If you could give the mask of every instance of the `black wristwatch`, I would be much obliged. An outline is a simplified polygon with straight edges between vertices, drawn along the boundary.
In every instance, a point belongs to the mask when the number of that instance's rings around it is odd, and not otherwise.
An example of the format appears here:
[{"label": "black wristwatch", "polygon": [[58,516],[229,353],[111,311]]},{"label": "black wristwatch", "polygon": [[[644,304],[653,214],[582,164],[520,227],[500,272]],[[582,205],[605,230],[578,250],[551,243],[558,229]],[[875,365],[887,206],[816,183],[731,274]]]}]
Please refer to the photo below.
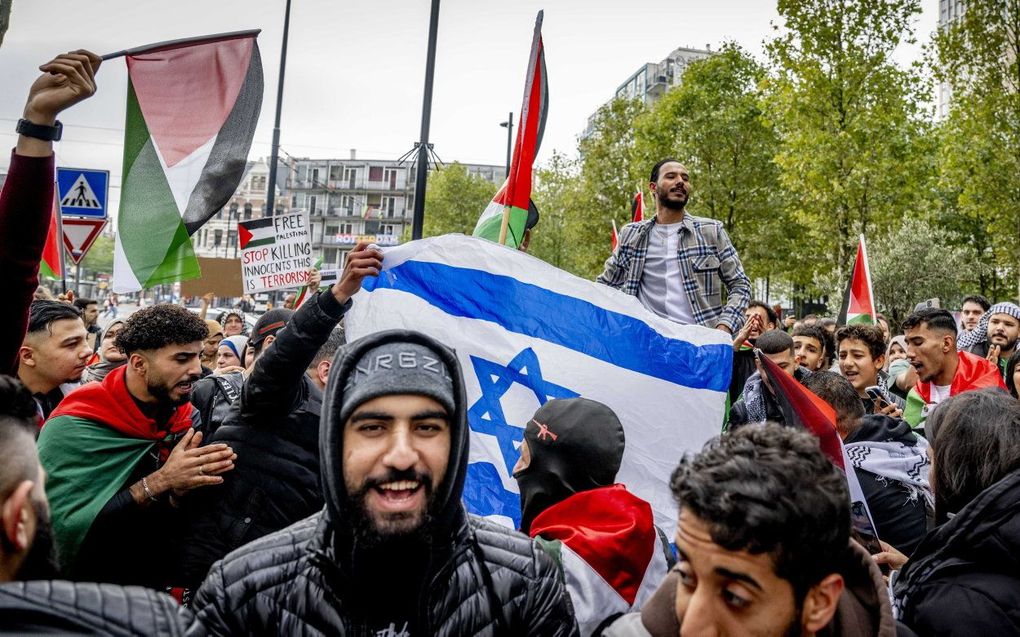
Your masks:
[{"label": "black wristwatch", "polygon": [[62,123],[57,120],[53,126],[36,124],[26,119],[19,119],[16,129],[18,134],[46,141],[59,141],[62,136]]}]

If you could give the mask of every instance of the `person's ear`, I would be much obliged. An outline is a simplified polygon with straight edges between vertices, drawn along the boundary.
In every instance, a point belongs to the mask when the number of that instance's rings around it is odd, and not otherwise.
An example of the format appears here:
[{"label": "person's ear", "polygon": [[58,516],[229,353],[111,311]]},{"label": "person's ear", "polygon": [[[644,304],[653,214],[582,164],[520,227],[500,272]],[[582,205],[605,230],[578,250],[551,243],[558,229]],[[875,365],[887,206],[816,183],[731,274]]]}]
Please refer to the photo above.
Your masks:
[{"label": "person's ear", "polygon": [[260,351],[264,352],[275,340],[275,335],[268,335],[264,340]]},{"label": "person's ear", "polygon": [[37,363],[34,357],[34,349],[26,345],[22,345],[18,351],[18,357],[19,363],[28,367],[35,367]]},{"label": "person's ear", "polygon": [[874,365],[880,369],[884,368],[885,364],[886,354],[880,354],[879,356],[874,358]]},{"label": "person's ear", "polygon": [[956,350],[955,337],[949,334],[945,334],[943,338],[943,348],[944,353],[948,353]]},{"label": "person's ear", "polygon": [[804,631],[810,634],[814,634],[818,632],[830,623],[837,609],[845,585],[842,575],[834,573],[827,576],[809,590],[804,600],[802,615],[802,624]]},{"label": "person's ear", "polygon": [[146,375],[148,363],[147,359],[142,354],[135,352],[137,353],[132,353],[128,360],[129,368],[136,373],[143,377]]},{"label": "person's ear", "polygon": [[35,532],[34,524],[31,520],[30,510],[32,509],[30,498],[34,485],[32,481],[25,480],[18,484],[12,493],[4,502],[0,514],[4,535],[13,546],[15,551],[22,551],[27,549]]},{"label": "person's ear", "polygon": [[327,359],[320,361],[316,367],[316,375],[321,384],[325,385],[327,383],[328,377],[331,367],[331,360]]}]

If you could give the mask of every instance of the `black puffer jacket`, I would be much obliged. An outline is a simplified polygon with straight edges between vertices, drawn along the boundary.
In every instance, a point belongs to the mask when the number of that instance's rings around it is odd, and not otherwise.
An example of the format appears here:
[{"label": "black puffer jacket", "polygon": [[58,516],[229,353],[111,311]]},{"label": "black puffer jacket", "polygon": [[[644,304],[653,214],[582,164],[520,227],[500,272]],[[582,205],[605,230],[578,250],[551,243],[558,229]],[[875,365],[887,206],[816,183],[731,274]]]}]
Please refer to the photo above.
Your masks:
[{"label": "black puffer jacket", "polygon": [[180,544],[182,573],[179,584],[196,589],[214,562],[236,548],[307,517],[323,507],[323,496],[319,481],[319,421],[322,393],[305,372],[317,352],[351,303],[341,306],[329,290],[302,305],[258,359],[250,376],[244,383],[239,400],[231,406],[231,414],[207,442],[227,443],[237,455],[234,470],[224,474],[224,484],[197,490],[185,499],[189,520],[189,532]]},{"label": "black puffer jacket", "polygon": [[985,490],[954,517],[929,533],[915,551],[895,581],[893,590],[899,618],[920,635],[946,636],[997,635],[1020,635],[1020,469]]},{"label": "black puffer jacket", "polygon": [[333,363],[323,411],[320,443],[326,506],[321,513],[242,548],[215,565],[194,600],[195,621],[189,634],[302,634],[369,635],[371,629],[357,600],[367,596],[384,602],[388,590],[365,591],[366,575],[378,575],[375,563],[365,563],[366,548],[360,546],[348,522],[350,504],[342,474],[343,422],[339,422],[340,398],[348,377],[363,353],[383,343],[398,341],[422,344],[435,352],[453,376],[456,412],[451,419],[451,445],[447,472],[434,495],[424,554],[407,555],[407,562],[425,564],[422,577],[413,581],[403,568],[394,572],[392,581],[411,589],[412,600],[394,594],[393,604],[412,602],[417,616],[415,635],[577,635],[577,630],[566,590],[558,577],[554,562],[523,535],[466,515],[460,499],[467,470],[469,432],[467,427],[464,383],[455,354],[426,336],[412,332],[390,331],[363,338],[339,352]]},{"label": "black puffer jacket", "polygon": [[64,581],[33,581],[29,582],[13,582],[0,585],[0,634],[56,633],[159,636],[172,637],[183,634],[191,616],[186,610],[180,611],[176,601],[164,594],[142,587],[125,587],[109,584],[79,583]]}]

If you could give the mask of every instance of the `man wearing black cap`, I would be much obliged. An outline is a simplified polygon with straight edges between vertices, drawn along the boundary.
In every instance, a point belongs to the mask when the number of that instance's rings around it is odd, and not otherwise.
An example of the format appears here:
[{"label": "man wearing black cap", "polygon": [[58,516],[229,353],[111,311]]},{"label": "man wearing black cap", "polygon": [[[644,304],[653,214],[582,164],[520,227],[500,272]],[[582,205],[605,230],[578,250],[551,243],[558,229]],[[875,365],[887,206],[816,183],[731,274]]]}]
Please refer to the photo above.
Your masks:
[{"label": "man wearing black cap", "polygon": [[598,634],[599,628],[623,613],[637,611],[658,587],[673,560],[666,538],[654,525],[651,505],[614,483],[624,455],[625,439],[622,422],[608,406],[587,398],[548,400],[526,425],[520,459],[512,472],[520,488],[522,511],[521,530],[535,539],[561,565],[582,636]]},{"label": "man wearing black cap", "polygon": [[213,567],[194,600],[192,634],[316,634],[400,636],[519,635],[553,636],[578,634],[568,598],[553,561],[524,536],[466,513],[460,500],[467,472],[469,437],[464,380],[455,353],[423,334],[390,330],[367,336],[341,350],[333,363],[322,407],[320,449],[325,508],[310,518],[238,550]]},{"label": "man wearing black cap", "polygon": [[366,244],[358,244],[349,256],[341,279],[328,290],[313,296],[296,311],[280,308],[267,311],[254,326],[249,342],[248,356],[255,356],[254,365],[227,417],[210,438],[210,442],[231,442],[238,456],[231,479],[189,504],[191,520],[189,532],[181,542],[181,584],[190,589],[198,586],[213,563],[237,547],[296,522],[321,509],[324,501],[319,480],[319,416],[323,396],[312,363],[351,304],[350,297],[360,289],[363,277],[378,274],[383,255]]}]

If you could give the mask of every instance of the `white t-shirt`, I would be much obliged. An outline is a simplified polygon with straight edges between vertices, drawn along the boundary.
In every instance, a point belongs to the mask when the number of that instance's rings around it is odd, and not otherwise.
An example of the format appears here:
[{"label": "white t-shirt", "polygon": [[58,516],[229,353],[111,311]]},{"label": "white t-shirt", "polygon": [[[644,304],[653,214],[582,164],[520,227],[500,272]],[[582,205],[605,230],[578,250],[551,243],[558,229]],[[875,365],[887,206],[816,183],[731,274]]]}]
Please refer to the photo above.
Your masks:
[{"label": "white t-shirt", "polygon": [[929,405],[936,405],[949,398],[951,385],[938,385],[932,384],[931,388]]},{"label": "white t-shirt", "polygon": [[689,324],[695,323],[693,309],[684,288],[678,260],[680,222],[672,224],[655,224],[651,229],[644,267],[638,291],[638,298],[644,306],[659,315],[680,323]]}]

